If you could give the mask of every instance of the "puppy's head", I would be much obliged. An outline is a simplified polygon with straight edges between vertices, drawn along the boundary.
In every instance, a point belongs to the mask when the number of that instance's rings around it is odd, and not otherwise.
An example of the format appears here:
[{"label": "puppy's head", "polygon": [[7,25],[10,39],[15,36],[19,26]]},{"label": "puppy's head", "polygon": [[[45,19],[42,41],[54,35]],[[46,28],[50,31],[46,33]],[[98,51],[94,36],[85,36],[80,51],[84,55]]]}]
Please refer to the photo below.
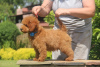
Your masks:
[{"label": "puppy's head", "polygon": [[21,27],[21,31],[24,33],[33,32],[38,28],[39,22],[37,18],[33,16],[29,16],[25,17],[22,21],[22,25],[23,24]]}]

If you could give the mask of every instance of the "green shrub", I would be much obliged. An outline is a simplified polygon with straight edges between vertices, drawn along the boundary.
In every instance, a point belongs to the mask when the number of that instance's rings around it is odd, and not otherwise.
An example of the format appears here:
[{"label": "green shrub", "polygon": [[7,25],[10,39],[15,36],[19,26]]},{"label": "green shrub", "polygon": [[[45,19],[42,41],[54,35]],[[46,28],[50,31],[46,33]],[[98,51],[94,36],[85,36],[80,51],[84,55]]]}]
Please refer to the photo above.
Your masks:
[{"label": "green shrub", "polygon": [[90,52],[90,59],[93,60],[100,60],[100,16],[95,16],[93,20],[92,26],[93,25],[92,27],[93,31],[92,40],[92,44]]},{"label": "green shrub", "polygon": [[3,20],[1,21],[5,21],[10,18],[6,18],[8,17],[12,15],[13,15],[13,11],[12,10],[14,9],[13,5],[11,5],[5,2],[0,2],[0,21]]},{"label": "green shrub", "polygon": [[[35,56],[35,52],[33,48],[21,48],[17,50],[15,50],[11,48],[2,48],[0,51],[0,59],[5,60],[14,60],[27,59],[33,59]],[[53,54],[51,52],[47,52],[47,59],[52,59],[51,55]]]},{"label": "green shrub", "polygon": [[94,17],[93,18],[92,27],[93,31],[92,42],[92,46],[91,47],[89,59],[92,60],[100,60],[100,0],[95,0],[96,4],[96,12]]},{"label": "green shrub", "polygon": [[45,59],[52,59],[52,52],[47,52],[47,58]]},{"label": "green shrub", "polygon": [[0,50],[0,59],[5,60],[12,60],[13,59],[13,55],[15,52],[16,51],[11,48],[4,48]]},{"label": "green shrub", "polygon": [[14,54],[14,59],[13,57],[14,60],[25,59],[33,59],[35,57],[35,53],[34,49],[30,48],[21,48],[17,50]]},{"label": "green shrub", "polygon": [[[15,44],[17,35],[21,34],[20,33],[17,27],[16,26],[16,25],[9,21],[4,22],[0,23],[0,48],[6,47],[3,45],[8,43],[9,45],[10,43],[9,47],[16,49],[16,45]],[[6,41],[7,41],[7,42],[6,43]]]},{"label": "green shrub", "polygon": [[54,10],[50,11],[50,12],[44,19],[45,22],[49,23],[50,26],[52,24],[53,26],[55,19],[55,15],[53,11]]}]

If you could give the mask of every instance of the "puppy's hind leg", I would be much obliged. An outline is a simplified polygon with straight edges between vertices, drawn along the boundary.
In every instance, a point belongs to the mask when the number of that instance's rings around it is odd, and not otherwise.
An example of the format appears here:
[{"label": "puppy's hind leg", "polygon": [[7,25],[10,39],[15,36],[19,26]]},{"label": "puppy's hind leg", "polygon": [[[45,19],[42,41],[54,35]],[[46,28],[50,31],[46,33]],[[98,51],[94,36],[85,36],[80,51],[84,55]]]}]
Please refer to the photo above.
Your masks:
[{"label": "puppy's hind leg", "polygon": [[61,52],[62,52],[67,55],[67,58],[65,58],[65,61],[73,61],[74,55],[74,53],[71,47],[71,43],[69,42],[68,44],[68,41],[66,45],[66,43],[62,43],[60,48]]}]

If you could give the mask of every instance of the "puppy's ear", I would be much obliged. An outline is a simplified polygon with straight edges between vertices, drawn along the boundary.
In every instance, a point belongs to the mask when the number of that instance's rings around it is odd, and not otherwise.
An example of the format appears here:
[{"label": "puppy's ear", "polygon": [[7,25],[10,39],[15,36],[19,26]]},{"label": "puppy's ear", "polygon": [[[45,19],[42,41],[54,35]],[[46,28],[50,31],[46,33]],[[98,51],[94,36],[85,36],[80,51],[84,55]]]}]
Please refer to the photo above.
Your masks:
[{"label": "puppy's ear", "polygon": [[39,21],[37,17],[34,17],[34,19],[35,23],[39,24],[40,21]]},{"label": "puppy's ear", "polygon": [[31,23],[29,27],[29,31],[32,32],[35,30],[35,24],[33,23]]},{"label": "puppy's ear", "polygon": [[37,30],[39,26],[39,22],[37,18],[35,17],[31,19],[30,22],[29,31],[32,32]]}]

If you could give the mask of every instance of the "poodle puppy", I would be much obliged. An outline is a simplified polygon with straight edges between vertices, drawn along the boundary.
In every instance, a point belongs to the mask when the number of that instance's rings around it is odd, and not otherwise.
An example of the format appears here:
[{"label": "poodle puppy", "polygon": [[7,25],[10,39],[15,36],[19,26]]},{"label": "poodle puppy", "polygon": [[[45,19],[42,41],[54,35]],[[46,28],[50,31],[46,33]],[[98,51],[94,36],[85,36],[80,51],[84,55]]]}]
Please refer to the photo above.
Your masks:
[{"label": "poodle puppy", "polygon": [[25,17],[22,21],[22,25],[23,24],[21,27],[21,31],[25,33],[28,33],[29,40],[31,41],[31,44],[33,48],[34,48],[36,52],[36,57],[32,60],[37,61],[44,61],[47,55],[47,51],[54,51],[59,49],[59,50],[67,55],[65,59],[65,61],[72,61],[74,56],[74,53],[71,47],[71,40],[70,36],[66,33],[66,29],[64,25],[62,23],[59,18],[57,18],[60,29],[55,30],[51,29],[44,29],[41,25],[40,27],[39,22],[37,18],[33,16],[27,16],[29,17]]}]

